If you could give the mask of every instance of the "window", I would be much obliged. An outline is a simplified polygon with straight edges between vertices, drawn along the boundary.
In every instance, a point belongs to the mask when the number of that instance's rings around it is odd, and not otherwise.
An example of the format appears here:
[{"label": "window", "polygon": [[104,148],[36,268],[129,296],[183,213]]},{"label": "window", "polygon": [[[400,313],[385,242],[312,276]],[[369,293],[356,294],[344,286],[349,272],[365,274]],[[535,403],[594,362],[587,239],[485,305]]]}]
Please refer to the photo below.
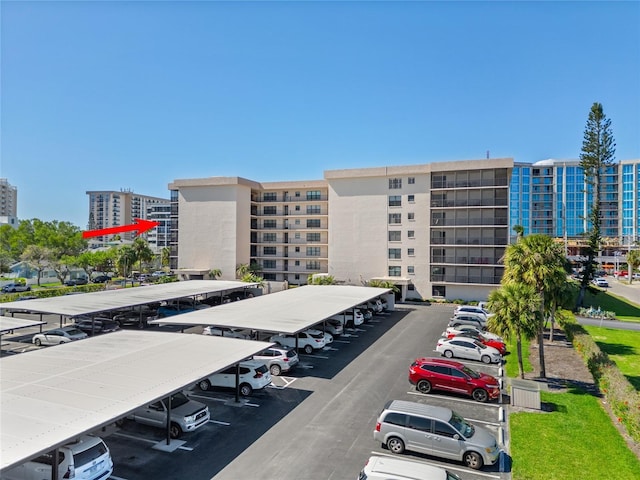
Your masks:
[{"label": "window", "polygon": [[276,220],[264,220],[263,223],[263,228],[276,228]]},{"label": "window", "polygon": [[435,297],[441,297],[446,298],[446,286],[442,285],[433,285],[432,288],[432,296]]},{"label": "window", "polygon": [[427,418],[412,416],[408,416],[408,422],[407,427],[412,429],[417,430],[424,432],[431,432],[431,428],[432,420]]},{"label": "window", "polygon": [[275,281],[277,280],[276,275],[275,273],[266,273],[262,274],[263,279],[267,281]]},{"label": "window", "polygon": [[320,251],[320,247],[307,247],[306,250],[306,255],[309,256],[319,256],[321,255]]},{"label": "window", "polygon": [[409,230],[407,233],[408,238],[415,238],[415,232],[413,230]]},{"label": "window", "polygon": [[407,253],[408,256],[413,256],[415,255],[415,251],[414,248],[408,248]]},{"label": "window", "polygon": [[452,438],[453,436],[459,434],[451,426],[443,422],[437,420],[433,423],[435,424],[434,433],[441,436]]},{"label": "window", "polygon": [[263,241],[266,242],[275,242],[276,240],[276,234],[274,233],[264,233],[263,236]]},{"label": "window", "polygon": [[266,255],[276,255],[276,247],[263,247],[263,254]]},{"label": "window", "polygon": [[307,219],[307,223],[306,224],[307,228],[320,228],[321,224],[320,223],[320,219]]},{"label": "window", "polygon": [[263,263],[263,268],[266,269],[275,269],[276,267],[276,260],[264,260]]},{"label": "window", "polygon": [[401,275],[401,266],[389,266],[388,270],[390,278],[391,277],[400,277]]},{"label": "window", "polygon": [[415,201],[415,196],[413,195],[408,195],[408,202],[410,203],[414,203]]},{"label": "window", "polygon": [[320,200],[321,198],[321,192],[319,191],[307,191],[306,194],[306,199],[309,200]]},{"label": "window", "polygon": [[[294,277],[295,280],[300,280],[300,276],[299,274],[295,274]],[[297,263],[299,263],[298,261]]]},{"label": "window", "polygon": [[415,184],[415,177],[409,177],[408,180],[408,184]]},{"label": "window", "polygon": [[307,214],[320,214],[321,212],[321,207],[318,205],[308,205],[306,211]]},{"label": "window", "polygon": [[300,252],[300,247],[296,246],[295,248],[295,252],[298,253]]},{"label": "window", "polygon": [[406,215],[408,215],[408,220],[410,221],[414,221],[415,219],[415,214],[412,212],[410,212]]},{"label": "window", "polygon": [[276,201],[277,197],[277,193],[275,192],[266,192],[264,193],[263,194],[263,201]]},{"label": "window", "polygon": [[300,205],[296,205],[295,207],[295,211],[300,211]]},{"label": "window", "polygon": [[319,233],[307,233],[306,238],[307,242],[320,242],[321,240],[321,234]]},{"label": "window", "polygon": [[414,266],[408,266],[407,269],[408,274],[413,274],[415,273],[414,268]]},{"label": "window", "polygon": [[401,189],[402,187],[402,179],[398,178],[390,178],[389,181],[389,189]]},{"label": "window", "polygon": [[396,425],[404,427],[406,425],[407,417],[405,414],[391,412],[386,415],[384,422],[392,425]]},{"label": "window", "polygon": [[388,196],[388,206],[401,206],[402,202],[401,201],[401,196],[399,195]]},{"label": "window", "polygon": [[295,192],[295,197],[300,197],[300,192],[298,191]]},{"label": "window", "polygon": [[400,224],[401,222],[401,214],[399,213],[391,213],[393,214],[389,214],[388,219],[389,217],[389,224]]},{"label": "window", "polygon": [[294,262],[295,266],[300,266],[300,262],[301,261],[297,260]]},{"label": "window", "polygon": [[266,215],[276,215],[276,206],[264,206],[263,209],[263,214]]},{"label": "window", "polygon": [[306,264],[306,269],[309,270],[320,270],[320,262],[318,261],[307,261]]},{"label": "window", "polygon": [[388,233],[388,237],[389,241],[401,241],[401,232],[399,231],[389,231]]},{"label": "window", "polygon": [[399,248],[391,248],[389,249],[388,250],[388,258],[391,259],[401,259],[401,249]]},{"label": "window", "polygon": [[295,235],[295,239],[300,239],[301,237],[299,232],[296,232]]}]

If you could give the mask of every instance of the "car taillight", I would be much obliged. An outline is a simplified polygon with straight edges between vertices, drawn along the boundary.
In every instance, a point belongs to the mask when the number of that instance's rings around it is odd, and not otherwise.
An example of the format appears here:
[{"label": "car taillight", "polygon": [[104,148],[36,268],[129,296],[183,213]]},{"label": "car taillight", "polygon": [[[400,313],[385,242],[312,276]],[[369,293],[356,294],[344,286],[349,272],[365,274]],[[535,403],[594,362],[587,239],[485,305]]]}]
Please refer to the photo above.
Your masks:
[{"label": "car taillight", "polygon": [[316,342],[320,343],[322,341],[319,339],[315,339]]},{"label": "car taillight", "polygon": [[284,362],[288,362],[289,360],[290,359],[286,357],[284,358],[283,359]]},{"label": "car taillight", "polygon": [[63,477],[63,478],[67,479],[71,479],[75,478],[75,467],[73,466],[69,466],[67,471]]},{"label": "car taillight", "polygon": [[264,375],[260,372],[256,372],[256,373],[253,378],[260,378]]},{"label": "car taillight", "polygon": [[379,422],[377,422],[375,430],[378,432],[380,432],[381,427],[381,423]]}]

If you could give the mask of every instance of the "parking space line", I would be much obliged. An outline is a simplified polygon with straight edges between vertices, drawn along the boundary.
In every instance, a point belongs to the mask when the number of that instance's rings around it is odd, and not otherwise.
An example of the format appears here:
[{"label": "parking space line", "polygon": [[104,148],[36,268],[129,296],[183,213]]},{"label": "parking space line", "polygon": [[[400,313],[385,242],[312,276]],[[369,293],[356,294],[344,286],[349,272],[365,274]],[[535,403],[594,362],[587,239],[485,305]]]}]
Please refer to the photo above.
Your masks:
[{"label": "parking space line", "polygon": [[109,478],[111,480],[128,480],[122,477],[119,477],[111,475]]},{"label": "parking space line", "polygon": [[[486,364],[480,361],[476,361],[458,358],[459,357],[454,357],[449,360],[458,362],[466,365],[477,366],[481,366],[494,368],[498,369],[502,367],[502,363],[494,363]],[[432,352],[443,357],[441,354],[434,349]]]},{"label": "parking space line", "polygon": [[189,447],[181,446],[177,448],[180,448],[178,449],[189,451],[193,451],[193,448]]},{"label": "parking space line", "polygon": [[[447,463],[431,462],[415,458],[412,458],[407,460],[409,460],[417,463],[421,463],[442,468],[449,470],[455,470],[460,472],[482,476],[492,478],[500,479],[501,476],[478,471],[477,470],[461,468]],[[390,458],[398,458],[398,456],[384,452],[375,451],[371,451],[372,455],[389,457]]]},{"label": "parking space line", "polygon": [[479,423],[493,426],[497,426],[496,427],[500,426],[500,423],[484,421],[476,419],[470,418],[466,418],[465,416],[465,420],[467,420],[473,423]]},{"label": "parking space line", "polygon": [[153,444],[155,444],[159,442],[156,440],[152,440],[141,437],[139,437],[119,432],[114,432],[113,435],[119,436],[130,439],[135,440],[137,440]]},{"label": "parking space line", "polygon": [[219,425],[229,426],[232,424],[228,422],[219,421],[210,419],[209,422],[210,423],[218,424]]},{"label": "parking space line", "polygon": [[350,341],[340,340],[334,340],[334,344],[335,343],[350,344],[351,343]]},{"label": "parking space line", "polygon": [[329,357],[320,355],[312,354],[303,354],[303,356],[311,358],[325,359],[329,359]]},{"label": "parking space line", "polygon": [[260,405],[258,404],[250,403],[248,402],[244,404],[247,406],[256,407],[260,407]]},{"label": "parking space line", "polygon": [[430,397],[431,398],[444,398],[448,400],[453,400],[476,405],[483,406],[498,408],[502,406],[501,404],[491,403],[483,403],[472,400],[455,397],[447,395],[442,395],[434,396],[426,394],[421,393],[416,391],[408,391],[407,394],[420,396],[426,398]]}]

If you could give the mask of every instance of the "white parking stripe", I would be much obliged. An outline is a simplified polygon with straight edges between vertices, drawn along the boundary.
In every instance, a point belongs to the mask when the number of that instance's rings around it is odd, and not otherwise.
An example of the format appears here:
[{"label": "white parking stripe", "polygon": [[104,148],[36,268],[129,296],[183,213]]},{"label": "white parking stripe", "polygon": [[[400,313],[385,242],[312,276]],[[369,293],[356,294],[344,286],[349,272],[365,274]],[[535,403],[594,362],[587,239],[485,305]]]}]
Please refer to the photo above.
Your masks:
[{"label": "white parking stripe", "polygon": [[[430,462],[414,458],[409,459],[417,463],[421,463],[442,468],[449,470],[453,470],[465,473],[477,475],[492,478],[500,479],[502,476],[476,471],[478,470],[468,469],[462,468],[443,463]],[[398,456],[384,452],[375,451],[371,451],[372,455],[389,457],[392,458],[398,458]]]},{"label": "white parking stripe", "polygon": [[159,442],[156,440],[152,440],[127,434],[126,434],[119,432],[114,432],[113,436],[114,435],[134,440],[144,441],[153,444],[155,444]]},{"label": "white parking stripe", "polygon": [[491,403],[484,403],[478,402],[473,400],[460,398],[447,395],[443,395],[433,396],[428,394],[424,394],[416,391],[408,391],[407,394],[421,396],[421,397],[440,398],[450,400],[461,401],[459,402],[474,404],[480,406],[484,406],[498,408],[502,406],[501,404]]},{"label": "white parking stripe", "polygon": [[500,426],[500,423],[484,421],[476,419],[470,418],[466,418],[465,416],[465,420],[467,420],[473,423],[479,423],[493,426],[497,426],[496,427]]},{"label": "white parking stripe", "polygon": [[[476,361],[463,359],[456,357],[449,359],[466,365],[475,366],[480,366],[493,368],[500,369],[503,365],[500,363],[496,363],[486,364],[480,361]],[[439,356],[443,356],[435,350],[432,351]]]},{"label": "white parking stripe", "polygon": [[334,344],[335,343],[350,344],[351,343],[350,341],[340,340],[334,340]]}]

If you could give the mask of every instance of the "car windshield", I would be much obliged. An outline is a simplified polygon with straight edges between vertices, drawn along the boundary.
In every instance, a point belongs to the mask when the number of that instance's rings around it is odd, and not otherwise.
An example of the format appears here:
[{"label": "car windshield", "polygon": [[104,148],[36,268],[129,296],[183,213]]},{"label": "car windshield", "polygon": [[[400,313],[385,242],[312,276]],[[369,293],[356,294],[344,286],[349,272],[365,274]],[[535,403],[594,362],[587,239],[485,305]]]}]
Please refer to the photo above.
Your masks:
[{"label": "car windshield", "polygon": [[470,438],[474,435],[475,431],[474,427],[470,424],[463,418],[455,412],[452,412],[452,416],[449,422],[450,426],[451,425],[458,431],[466,438]]},{"label": "car windshield", "polygon": [[480,376],[478,373],[471,369],[465,366],[464,365],[461,369],[462,371],[463,372],[469,376],[476,379],[481,377]]},{"label": "car windshield", "polygon": [[171,409],[176,408],[181,406],[189,402],[189,400],[183,393],[179,392],[171,396]]}]

